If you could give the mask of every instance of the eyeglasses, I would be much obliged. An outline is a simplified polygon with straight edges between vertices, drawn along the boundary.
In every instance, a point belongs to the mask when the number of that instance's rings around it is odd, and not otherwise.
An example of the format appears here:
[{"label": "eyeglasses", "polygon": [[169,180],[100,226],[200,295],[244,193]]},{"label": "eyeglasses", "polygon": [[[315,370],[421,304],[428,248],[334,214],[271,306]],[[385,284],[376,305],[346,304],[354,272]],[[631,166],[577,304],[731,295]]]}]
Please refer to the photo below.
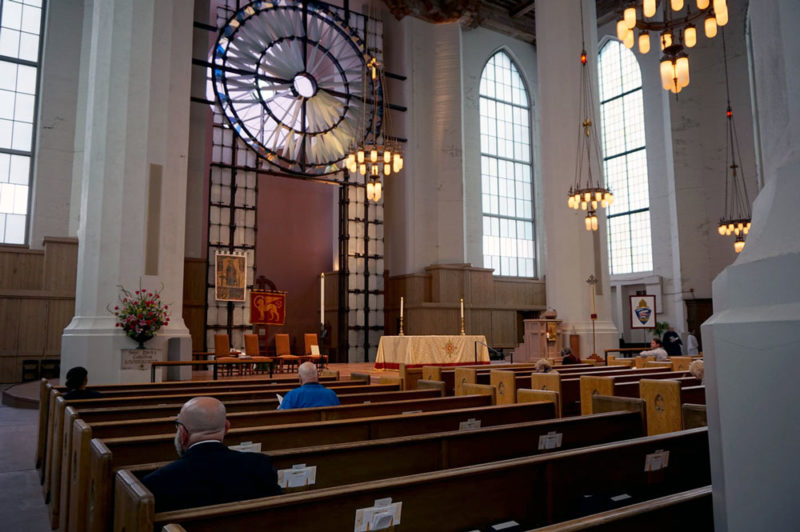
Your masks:
[{"label": "eyeglasses", "polygon": [[177,420],[175,420],[174,424],[175,422],[176,427],[183,427],[187,432],[188,433],[189,431],[185,424]]}]

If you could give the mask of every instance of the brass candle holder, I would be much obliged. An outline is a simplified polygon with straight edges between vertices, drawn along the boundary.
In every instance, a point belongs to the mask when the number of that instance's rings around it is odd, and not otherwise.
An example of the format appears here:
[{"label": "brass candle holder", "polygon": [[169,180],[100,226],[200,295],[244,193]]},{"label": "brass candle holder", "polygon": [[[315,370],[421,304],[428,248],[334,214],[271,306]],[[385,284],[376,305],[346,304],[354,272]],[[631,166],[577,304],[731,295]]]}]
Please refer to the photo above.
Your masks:
[{"label": "brass candle holder", "polygon": [[403,317],[400,317],[399,325],[399,329],[398,336],[403,336],[404,334],[403,323],[404,321]]}]

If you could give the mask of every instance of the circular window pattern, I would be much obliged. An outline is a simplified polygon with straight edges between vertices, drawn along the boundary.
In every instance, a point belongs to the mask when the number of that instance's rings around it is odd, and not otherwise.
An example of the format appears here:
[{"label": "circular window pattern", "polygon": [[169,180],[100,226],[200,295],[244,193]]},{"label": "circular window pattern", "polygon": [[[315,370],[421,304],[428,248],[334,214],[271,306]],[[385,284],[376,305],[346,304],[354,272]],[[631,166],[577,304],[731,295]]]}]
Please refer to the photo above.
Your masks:
[{"label": "circular window pattern", "polygon": [[305,175],[323,175],[339,171],[348,148],[366,137],[366,125],[372,123],[375,108],[367,95],[373,94],[373,80],[367,75],[363,41],[337,16],[314,3],[280,2],[253,2],[237,12],[223,27],[213,53],[213,84],[216,98],[227,120],[240,137],[263,158],[286,172]]}]

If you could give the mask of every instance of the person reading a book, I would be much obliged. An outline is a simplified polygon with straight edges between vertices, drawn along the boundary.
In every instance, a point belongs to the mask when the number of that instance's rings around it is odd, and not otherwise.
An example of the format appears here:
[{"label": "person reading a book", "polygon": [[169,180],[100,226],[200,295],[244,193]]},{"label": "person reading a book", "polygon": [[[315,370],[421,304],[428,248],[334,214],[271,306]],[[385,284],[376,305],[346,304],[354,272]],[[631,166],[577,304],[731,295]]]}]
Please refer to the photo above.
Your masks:
[{"label": "person reading a book", "polygon": [[318,375],[316,366],[311,362],[305,362],[299,366],[298,375],[301,386],[292,390],[285,395],[278,409],[288,409],[303,408],[340,405],[340,402],[335,392],[321,385],[318,381]]}]

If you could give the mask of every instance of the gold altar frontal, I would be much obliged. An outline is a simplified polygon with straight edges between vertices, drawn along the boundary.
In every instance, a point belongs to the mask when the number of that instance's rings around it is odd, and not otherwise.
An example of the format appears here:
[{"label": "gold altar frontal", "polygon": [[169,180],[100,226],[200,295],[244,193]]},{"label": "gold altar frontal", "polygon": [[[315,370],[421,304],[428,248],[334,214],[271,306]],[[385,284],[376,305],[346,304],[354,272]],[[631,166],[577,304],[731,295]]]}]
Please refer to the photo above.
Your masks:
[{"label": "gold altar frontal", "polygon": [[420,367],[424,365],[432,365],[449,366],[479,364],[489,364],[490,360],[485,335],[425,335],[423,336],[385,336],[381,337],[377,353],[375,365],[375,369],[397,369],[401,363],[409,367]]}]

